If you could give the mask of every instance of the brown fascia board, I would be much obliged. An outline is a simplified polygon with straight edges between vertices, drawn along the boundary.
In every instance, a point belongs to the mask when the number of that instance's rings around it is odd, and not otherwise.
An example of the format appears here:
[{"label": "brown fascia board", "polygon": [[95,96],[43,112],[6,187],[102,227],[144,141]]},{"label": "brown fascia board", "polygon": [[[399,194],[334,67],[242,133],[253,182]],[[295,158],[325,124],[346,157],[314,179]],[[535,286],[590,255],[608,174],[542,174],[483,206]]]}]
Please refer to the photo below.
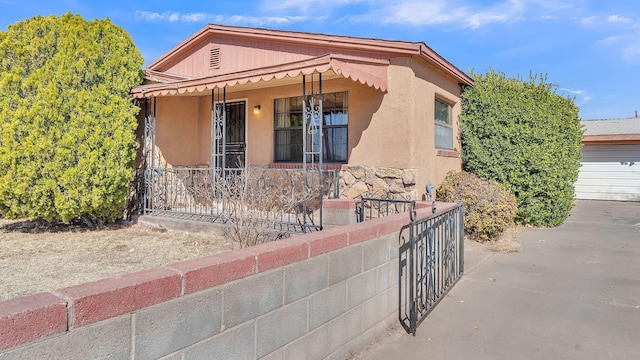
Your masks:
[{"label": "brown fascia board", "polygon": [[165,63],[172,60],[181,53],[187,50],[196,46],[206,36],[209,31],[207,26],[206,26],[200,30],[189,37],[177,45],[159,58],[154,61],[148,65],[146,70],[155,71]]},{"label": "brown fascia board", "polygon": [[421,47],[420,51],[421,55],[424,59],[442,69],[447,73],[455,77],[461,85],[472,86],[474,83],[474,81],[471,77],[441,56],[432,49],[427,45],[421,42]]},{"label": "brown fascia board", "polygon": [[303,43],[311,45],[324,46],[380,53],[388,53],[390,57],[418,55],[428,62],[442,69],[463,84],[468,85],[473,85],[473,79],[434,51],[423,42],[411,42],[351,37],[345,36],[275,30],[245,27],[238,27],[209,24],[179,44],[161,57],[150,64],[147,69],[154,70],[160,67],[165,63],[179,56],[179,54],[195,46],[208,36],[214,34],[293,43]]},{"label": "brown fascia board", "polygon": [[583,136],[582,143],[587,144],[640,144],[640,134],[620,134],[618,135],[591,135]]}]

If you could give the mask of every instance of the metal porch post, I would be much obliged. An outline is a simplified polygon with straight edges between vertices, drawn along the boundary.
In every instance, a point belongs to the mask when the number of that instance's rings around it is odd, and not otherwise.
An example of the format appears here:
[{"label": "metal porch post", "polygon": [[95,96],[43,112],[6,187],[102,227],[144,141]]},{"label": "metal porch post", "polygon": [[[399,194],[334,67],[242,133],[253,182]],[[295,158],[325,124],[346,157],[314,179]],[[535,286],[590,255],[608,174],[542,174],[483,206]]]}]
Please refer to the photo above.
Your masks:
[{"label": "metal porch post", "polygon": [[[303,174],[305,188],[308,188],[307,172],[310,158],[311,169],[316,169],[316,156],[317,158],[317,168],[319,176],[319,203],[320,229],[322,229],[322,208],[323,192],[322,187],[323,183],[322,166],[323,156],[322,139],[323,135],[322,80],[322,74],[318,74],[318,93],[315,93],[313,78],[313,74],[311,74],[311,90],[307,94],[306,85],[306,75],[303,75],[302,97],[303,101]],[[305,232],[307,223],[306,216],[307,210],[305,201],[303,208],[304,217],[303,226]]]},{"label": "metal porch post", "polygon": [[[222,88],[222,94],[219,88],[212,89],[211,104],[211,147],[210,162],[212,182],[211,187],[212,197],[211,220],[215,220],[215,208],[213,200],[218,196],[216,189],[220,180],[224,178],[225,170],[226,166],[225,162],[226,158],[226,88]],[[223,204],[223,212],[224,210],[224,202]]]},{"label": "metal porch post", "polygon": [[156,191],[156,175],[155,171],[156,143],[156,97],[145,98],[144,143],[143,157],[144,165],[144,189],[143,212],[146,216],[149,206],[150,202],[152,211],[154,202],[153,196]]}]

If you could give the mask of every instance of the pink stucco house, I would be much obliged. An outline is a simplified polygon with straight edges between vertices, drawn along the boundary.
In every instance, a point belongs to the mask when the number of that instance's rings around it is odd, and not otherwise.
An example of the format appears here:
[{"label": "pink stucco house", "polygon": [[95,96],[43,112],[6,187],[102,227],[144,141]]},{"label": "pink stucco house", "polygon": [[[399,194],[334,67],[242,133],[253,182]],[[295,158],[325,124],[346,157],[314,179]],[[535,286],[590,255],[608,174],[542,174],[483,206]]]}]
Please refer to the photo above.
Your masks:
[{"label": "pink stucco house", "polygon": [[[145,124],[143,158],[146,168],[171,169],[230,169],[242,164],[250,167],[273,169],[320,168],[336,172],[339,185],[338,196],[344,198],[397,195],[404,198],[421,199],[428,182],[438,185],[449,170],[461,170],[457,118],[460,112],[461,89],[474,83],[470,77],[423,43],[373,39],[217,25],[208,25],[147,66],[144,84],[132,89],[131,93],[141,106],[141,123]],[[157,183],[160,179],[146,178],[147,183]],[[177,192],[189,192],[181,185]],[[167,170],[155,170],[155,175]]]}]

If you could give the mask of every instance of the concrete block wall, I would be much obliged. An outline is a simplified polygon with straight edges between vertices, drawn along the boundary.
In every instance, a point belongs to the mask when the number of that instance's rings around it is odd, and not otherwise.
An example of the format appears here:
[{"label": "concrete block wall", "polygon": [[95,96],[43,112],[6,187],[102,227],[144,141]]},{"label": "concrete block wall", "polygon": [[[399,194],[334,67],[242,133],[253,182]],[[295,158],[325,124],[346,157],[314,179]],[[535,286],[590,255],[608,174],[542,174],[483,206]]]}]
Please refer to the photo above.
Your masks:
[{"label": "concrete block wall", "polygon": [[398,301],[398,243],[402,228],[410,221],[406,213],[364,223],[347,225],[239,250],[85,284],[0,302],[0,360],[33,358],[74,359],[199,359],[343,359],[372,340],[397,319]]}]

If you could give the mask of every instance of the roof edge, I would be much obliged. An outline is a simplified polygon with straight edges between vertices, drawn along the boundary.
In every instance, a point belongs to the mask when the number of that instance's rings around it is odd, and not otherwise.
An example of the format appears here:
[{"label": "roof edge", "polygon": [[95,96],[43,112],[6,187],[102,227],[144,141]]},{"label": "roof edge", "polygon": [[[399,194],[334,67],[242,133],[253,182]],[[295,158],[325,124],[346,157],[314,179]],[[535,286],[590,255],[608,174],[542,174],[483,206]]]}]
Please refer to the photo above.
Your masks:
[{"label": "roof edge", "polygon": [[249,82],[254,83],[261,81],[269,81],[274,78],[279,79],[287,76],[293,77],[314,72],[325,72],[332,69],[337,75],[356,81],[384,92],[387,90],[387,78],[380,75],[380,70],[374,70],[384,68],[384,76],[389,63],[385,60],[364,58],[340,54],[326,54],[315,58],[272,66],[219,75],[190,79],[181,79],[174,81],[139,85],[131,89],[131,95],[135,98],[141,98],[149,95],[154,96],[174,95],[180,93],[209,90],[218,87],[233,86]]},{"label": "roof edge", "polygon": [[616,135],[587,135],[583,136],[582,143],[587,144],[597,143],[608,144],[613,144],[636,143],[640,143],[640,134],[618,134]]},{"label": "roof edge", "polygon": [[423,42],[413,42],[355,37],[339,35],[330,35],[315,33],[300,32],[281,30],[208,24],[197,32],[148,65],[147,69],[153,70],[171,59],[175,53],[183,51],[197,45],[203,39],[211,34],[218,34],[245,37],[257,39],[273,39],[275,35],[279,41],[298,43],[303,43],[314,45],[375,52],[404,56],[418,55],[428,62],[441,68],[454,77],[459,82],[466,85],[473,85],[474,81],[471,77],[448,61]]}]

